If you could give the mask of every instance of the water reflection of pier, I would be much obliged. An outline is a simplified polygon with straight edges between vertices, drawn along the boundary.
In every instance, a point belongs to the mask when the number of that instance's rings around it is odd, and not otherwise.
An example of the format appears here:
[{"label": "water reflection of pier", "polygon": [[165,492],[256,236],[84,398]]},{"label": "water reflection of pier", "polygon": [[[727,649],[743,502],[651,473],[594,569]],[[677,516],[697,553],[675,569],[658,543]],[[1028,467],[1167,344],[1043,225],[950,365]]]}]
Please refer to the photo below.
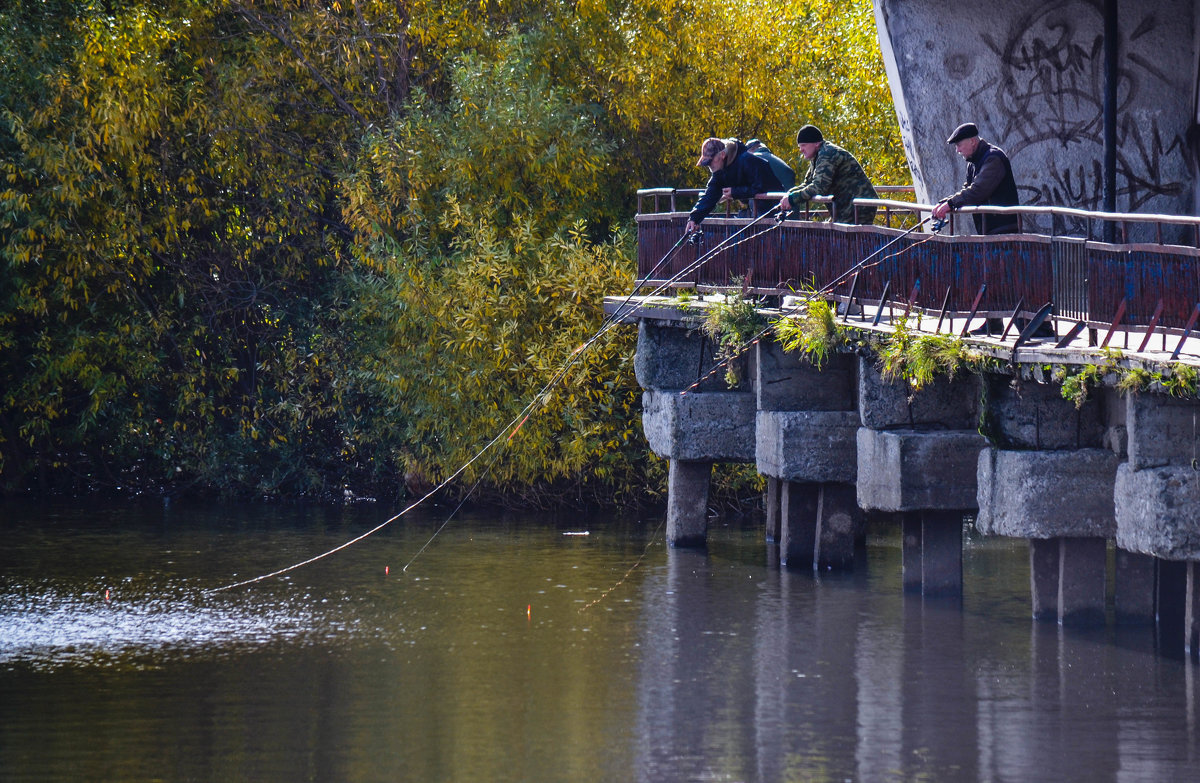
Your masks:
[{"label": "water reflection of pier", "polygon": [[[816,578],[782,569],[739,567],[693,549],[671,549],[665,571],[646,581],[646,611],[643,631],[637,765],[644,780],[1073,780],[1120,781],[1172,779],[1188,768],[1199,751],[1194,723],[1196,694],[1190,668],[1169,662],[1143,647],[1111,642],[1099,631],[1070,631],[1041,623],[996,623],[950,599],[931,600],[900,592],[865,589],[865,569]],[[876,548],[870,570],[890,571],[900,566],[895,546]],[[1146,722],[1145,699],[1155,699],[1157,721]],[[745,619],[732,627],[717,625],[731,616]],[[1163,723],[1162,714],[1174,711],[1177,721]],[[751,580],[753,573],[767,577],[760,585]],[[746,748],[754,749],[754,759],[739,754]]]}]

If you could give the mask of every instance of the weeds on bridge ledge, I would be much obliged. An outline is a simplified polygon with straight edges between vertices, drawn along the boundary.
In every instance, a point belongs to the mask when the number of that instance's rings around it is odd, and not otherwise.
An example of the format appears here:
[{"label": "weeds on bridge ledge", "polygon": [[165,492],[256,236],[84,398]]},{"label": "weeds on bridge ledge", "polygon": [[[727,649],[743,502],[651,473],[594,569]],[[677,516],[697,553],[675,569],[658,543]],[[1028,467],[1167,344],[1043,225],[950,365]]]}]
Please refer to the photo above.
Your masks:
[{"label": "weeds on bridge ledge", "polygon": [[959,337],[941,334],[917,334],[911,331],[906,320],[898,323],[893,334],[879,349],[883,378],[890,380],[904,380],[913,392],[918,391],[933,381],[936,376],[944,375],[952,379],[960,370],[982,372],[995,362],[993,358],[973,350]]},{"label": "weeds on bridge ledge", "polygon": [[729,387],[736,387],[741,381],[737,359],[766,326],[766,319],[758,313],[754,301],[743,294],[731,293],[725,295],[724,301],[716,303],[709,307],[702,327],[705,334],[716,343],[717,349],[715,357],[717,362],[726,366],[725,381]]},{"label": "weeds on bridge ledge", "polygon": [[1197,395],[1198,389],[1198,370],[1194,367],[1176,362],[1170,364],[1168,371],[1158,374],[1158,379],[1169,394],[1175,397],[1193,397]]},{"label": "weeds on bridge ledge", "polygon": [[1067,367],[1062,365],[1055,367],[1053,378],[1061,383],[1061,393],[1064,399],[1072,401],[1078,410],[1090,398],[1090,389],[1099,384],[1107,374],[1119,375],[1121,369],[1119,362],[1122,356],[1120,350],[1106,348],[1101,350],[1104,356],[1104,362],[1084,365],[1077,371],[1073,372]]},{"label": "weeds on bridge ledge", "polygon": [[774,326],[777,339],[784,350],[801,352],[814,366],[820,368],[832,352],[847,342],[846,331],[836,323],[836,309],[830,302],[822,298],[813,297],[806,301],[798,313],[781,318],[775,322]]},{"label": "weeds on bridge ledge", "polygon": [[1173,397],[1195,397],[1199,393],[1198,372],[1195,367],[1177,362],[1171,362],[1164,370],[1153,372],[1141,367],[1127,367],[1120,364],[1123,354],[1118,349],[1106,348],[1101,350],[1105,360],[1099,363],[1085,365],[1074,371],[1062,365],[1054,367],[1053,379],[1061,383],[1062,396],[1071,401],[1080,409],[1090,397],[1090,390],[1109,377],[1116,390],[1124,394],[1136,393],[1157,387]]}]

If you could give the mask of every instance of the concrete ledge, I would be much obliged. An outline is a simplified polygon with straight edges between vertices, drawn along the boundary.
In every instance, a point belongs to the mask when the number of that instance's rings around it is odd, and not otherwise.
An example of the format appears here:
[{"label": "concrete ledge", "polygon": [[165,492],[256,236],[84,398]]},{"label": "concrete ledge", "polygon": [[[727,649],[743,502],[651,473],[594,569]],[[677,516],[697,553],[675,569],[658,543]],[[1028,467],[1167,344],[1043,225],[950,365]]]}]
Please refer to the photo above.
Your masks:
[{"label": "concrete ledge", "polygon": [[713,392],[681,394],[677,391],[646,391],[643,395],[643,429],[651,449],[660,457],[675,460],[719,462],[753,462],[755,458],[756,401],[752,392]]},{"label": "concrete ledge", "polygon": [[756,455],[757,469],[760,474],[789,481],[855,483],[857,476],[857,435],[859,416],[856,411],[758,411],[756,425]]},{"label": "concrete ledge", "polygon": [[1197,441],[1200,434],[1200,405],[1191,400],[1178,400],[1159,394],[1131,395],[1127,400],[1128,460],[1131,468],[1138,471],[1169,465],[1190,467],[1192,460],[1198,457]]},{"label": "concrete ledge", "polygon": [[884,511],[957,510],[974,509],[977,502],[977,456],[987,442],[975,431],[955,430],[930,432],[907,430],[880,431],[862,427],[857,434],[858,468],[857,491],[859,504],[863,509]]},{"label": "concrete ledge", "polygon": [[980,452],[977,465],[978,501],[977,530],[987,535],[1033,538],[1086,537],[1111,538],[1116,532],[1113,490],[1119,460],[1111,451],[1096,449],[1053,451],[1013,451],[987,447]]},{"label": "concrete ledge", "polygon": [[1122,549],[1154,556],[1166,560],[1200,560],[1200,518],[1195,514],[1200,505],[1200,472],[1191,467],[1167,466],[1136,471],[1127,463],[1122,463],[1117,470],[1114,495],[1116,524],[1116,544]]},{"label": "concrete ledge", "polygon": [[764,340],[758,343],[755,362],[757,374],[754,385],[758,395],[759,410],[781,411],[857,410],[857,357],[851,354],[832,354],[820,369],[797,354],[785,352],[776,342]]},{"label": "concrete ledge", "polygon": [[988,374],[985,378],[987,385],[989,434],[997,445],[1010,449],[1060,450],[1098,448],[1103,445],[1106,430],[1098,395],[1084,403],[1080,410],[1073,402],[1063,398],[1060,384],[1021,383],[1015,388],[1011,377]]},{"label": "concrete ledge", "polygon": [[952,381],[944,376],[940,376],[914,396],[903,381],[885,381],[876,363],[865,357],[859,357],[858,400],[862,425],[876,430],[922,428],[949,430],[974,429],[978,423],[978,406],[980,394],[980,383],[977,377],[964,374]]},{"label": "concrete ledge", "polygon": [[[694,383],[715,365],[714,347],[712,341],[705,339],[700,331],[682,326],[660,326],[641,320],[638,326],[638,341],[634,361],[635,374],[639,384],[644,390],[682,390]],[[723,373],[719,372],[701,383],[701,390],[724,390]]]}]

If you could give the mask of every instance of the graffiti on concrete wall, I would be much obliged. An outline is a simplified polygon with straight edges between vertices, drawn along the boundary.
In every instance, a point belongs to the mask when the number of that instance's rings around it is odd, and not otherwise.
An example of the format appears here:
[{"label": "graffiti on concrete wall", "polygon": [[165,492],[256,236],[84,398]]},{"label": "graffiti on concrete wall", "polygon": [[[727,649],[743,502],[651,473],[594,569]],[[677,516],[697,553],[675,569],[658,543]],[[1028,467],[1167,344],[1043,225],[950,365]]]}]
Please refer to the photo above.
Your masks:
[{"label": "graffiti on concrete wall", "polygon": [[[1014,19],[1005,36],[983,35],[983,43],[1000,62],[994,76],[980,84],[968,102],[985,108],[998,142],[1007,149],[1019,169],[1022,158],[1035,163],[1022,183],[1023,203],[1061,204],[1099,210],[1103,203],[1103,150],[1104,68],[1103,21],[1098,3],[1075,0],[1054,0]],[[1176,200],[1189,192],[1186,176],[1184,133],[1164,130],[1153,111],[1157,95],[1186,95],[1190,72],[1182,78],[1152,61],[1146,49],[1162,38],[1161,21],[1154,11],[1123,5],[1120,19],[1117,148],[1117,205],[1120,210],[1136,211],[1160,196]]]}]

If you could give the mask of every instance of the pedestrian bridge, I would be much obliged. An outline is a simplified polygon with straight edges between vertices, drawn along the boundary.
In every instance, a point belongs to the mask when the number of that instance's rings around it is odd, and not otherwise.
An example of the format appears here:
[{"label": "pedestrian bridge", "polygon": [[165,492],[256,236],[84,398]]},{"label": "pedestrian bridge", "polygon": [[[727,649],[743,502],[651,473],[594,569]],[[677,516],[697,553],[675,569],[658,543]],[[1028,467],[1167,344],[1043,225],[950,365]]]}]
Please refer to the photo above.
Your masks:
[{"label": "pedestrian bridge", "polygon": [[[1032,616],[1065,624],[1145,623],[1169,653],[1200,655],[1200,405],[1197,393],[1200,218],[1025,207],[988,209],[1017,214],[1022,233],[987,237],[956,233],[971,226],[968,208],[937,232],[930,231],[930,205],[904,200],[903,189],[882,189],[890,198],[856,202],[878,208],[873,226],[830,223],[822,209],[777,220],[778,194],[769,194],[736,214],[729,208],[704,220],[702,241],[690,244],[682,233],[697,190],[654,189],[638,191],[638,292],[605,300],[607,315],[639,328],[635,368],[643,393],[643,428],[652,451],[671,462],[666,538],[675,547],[705,544],[710,473],[714,462],[752,463],[767,480],[765,534],[782,566],[809,570],[853,567],[867,516],[882,517],[903,527],[903,585],[926,596],[961,596],[963,520],[983,533],[1028,539]],[[701,326],[708,312],[732,293],[752,300],[767,324],[802,314],[813,299],[833,303],[841,338],[832,354],[818,361],[783,348],[767,328],[743,345],[741,378],[727,379]],[[985,360],[919,385],[894,373],[898,338],[954,343]]]}]

